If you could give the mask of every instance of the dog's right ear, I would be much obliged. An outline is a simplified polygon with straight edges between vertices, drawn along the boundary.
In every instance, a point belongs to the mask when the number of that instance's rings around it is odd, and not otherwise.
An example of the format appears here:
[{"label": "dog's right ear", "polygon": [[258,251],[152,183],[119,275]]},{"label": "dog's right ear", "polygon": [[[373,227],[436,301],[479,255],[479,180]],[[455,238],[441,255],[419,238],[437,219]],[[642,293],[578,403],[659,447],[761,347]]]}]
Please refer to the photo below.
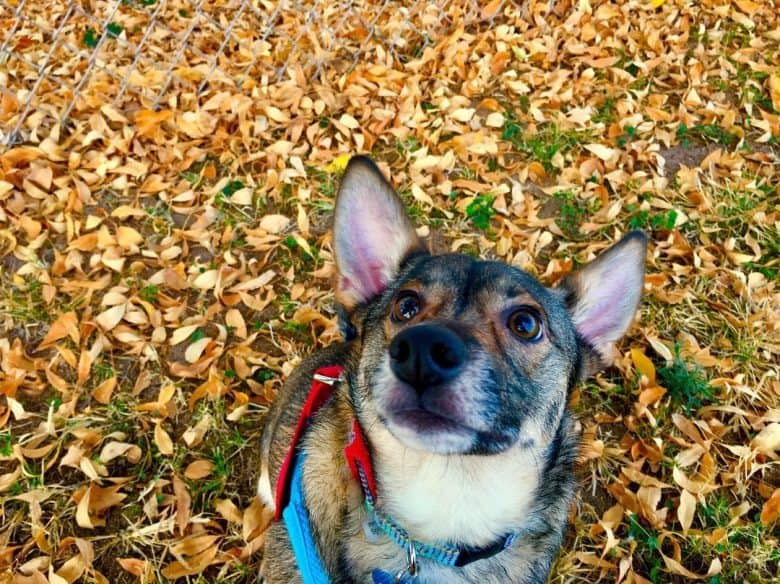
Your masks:
[{"label": "dog's right ear", "polygon": [[348,311],[380,294],[396,276],[403,262],[410,254],[423,248],[401,200],[376,166],[368,157],[356,156],[351,159],[344,174],[336,201],[334,229],[334,247],[338,276],[336,298]]}]

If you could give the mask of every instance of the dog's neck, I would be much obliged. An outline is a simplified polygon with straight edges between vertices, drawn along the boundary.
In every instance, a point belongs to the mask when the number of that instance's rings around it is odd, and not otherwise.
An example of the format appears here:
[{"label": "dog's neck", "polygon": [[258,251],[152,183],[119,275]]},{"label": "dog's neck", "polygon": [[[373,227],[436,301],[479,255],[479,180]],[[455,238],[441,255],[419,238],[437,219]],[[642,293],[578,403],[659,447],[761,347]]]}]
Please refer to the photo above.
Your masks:
[{"label": "dog's neck", "polygon": [[543,452],[540,447],[516,445],[502,453],[488,456],[444,456],[411,449],[404,446],[381,424],[372,425],[373,462],[378,486],[380,507],[408,532],[412,538],[426,543],[441,542],[472,546],[484,546],[521,529],[535,498],[539,478],[542,474]]}]

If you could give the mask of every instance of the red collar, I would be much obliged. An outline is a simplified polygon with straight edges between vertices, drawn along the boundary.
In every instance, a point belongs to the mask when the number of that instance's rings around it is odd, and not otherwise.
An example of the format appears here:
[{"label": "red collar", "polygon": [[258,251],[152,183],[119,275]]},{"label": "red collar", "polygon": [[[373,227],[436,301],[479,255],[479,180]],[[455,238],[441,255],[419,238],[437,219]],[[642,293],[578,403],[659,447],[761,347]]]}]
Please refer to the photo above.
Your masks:
[{"label": "red collar", "polygon": [[[280,470],[276,485],[275,500],[276,505],[275,514],[275,520],[279,520],[289,498],[289,486],[297,447],[313,418],[331,396],[335,385],[339,381],[344,368],[339,365],[320,367],[314,373],[311,388],[300,414],[294,430],[291,442]],[[356,481],[361,484],[361,477],[357,466],[362,468],[372,496],[376,498],[376,488],[370,454],[358,421],[354,418],[348,442],[344,449],[344,453],[351,472]]]}]

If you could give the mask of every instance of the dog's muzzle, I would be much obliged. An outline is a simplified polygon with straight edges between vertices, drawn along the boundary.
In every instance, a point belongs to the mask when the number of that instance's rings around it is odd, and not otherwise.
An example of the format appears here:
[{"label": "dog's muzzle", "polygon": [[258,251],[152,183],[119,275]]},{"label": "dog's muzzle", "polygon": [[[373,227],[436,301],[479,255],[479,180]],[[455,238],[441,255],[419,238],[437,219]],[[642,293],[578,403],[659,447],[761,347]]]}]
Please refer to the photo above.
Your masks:
[{"label": "dog's muzzle", "polygon": [[390,367],[398,379],[410,385],[418,394],[422,394],[427,388],[451,381],[458,375],[465,365],[468,355],[468,348],[456,333],[442,326],[425,324],[410,327],[395,336],[389,347]]}]

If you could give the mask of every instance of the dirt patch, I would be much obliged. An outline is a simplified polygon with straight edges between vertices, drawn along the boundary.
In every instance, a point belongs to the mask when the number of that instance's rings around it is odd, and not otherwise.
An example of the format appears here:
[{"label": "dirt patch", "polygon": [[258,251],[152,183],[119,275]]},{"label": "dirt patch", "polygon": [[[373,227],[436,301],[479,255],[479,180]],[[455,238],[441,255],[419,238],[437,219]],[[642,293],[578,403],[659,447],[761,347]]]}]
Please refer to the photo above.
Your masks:
[{"label": "dirt patch", "polygon": [[663,158],[665,162],[665,173],[667,177],[674,177],[681,167],[697,168],[706,157],[717,149],[723,149],[722,145],[700,143],[686,146],[678,144],[660,151],[659,156]]}]

